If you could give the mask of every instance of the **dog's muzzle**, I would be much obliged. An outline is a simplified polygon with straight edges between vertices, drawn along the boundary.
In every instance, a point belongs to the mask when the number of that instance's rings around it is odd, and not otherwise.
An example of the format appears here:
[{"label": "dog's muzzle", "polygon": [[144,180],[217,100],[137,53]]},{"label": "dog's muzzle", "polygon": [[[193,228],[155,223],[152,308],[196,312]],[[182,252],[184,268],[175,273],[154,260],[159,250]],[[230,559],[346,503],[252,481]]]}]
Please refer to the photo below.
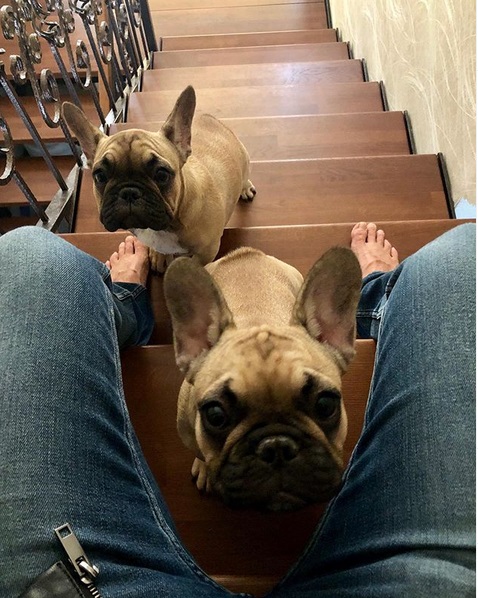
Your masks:
[{"label": "dog's muzzle", "polygon": [[166,230],[171,226],[173,218],[169,208],[162,198],[156,193],[149,189],[139,185],[133,185],[129,183],[109,189],[103,194],[100,218],[102,223],[108,231],[115,231],[119,229],[144,228],[150,228],[154,230]]},{"label": "dog's muzzle", "polygon": [[329,500],[335,493],[341,483],[342,465],[326,446],[294,426],[275,424],[261,427],[248,433],[232,447],[228,454],[223,456],[223,460],[220,466],[211,476],[212,486],[221,496],[226,503],[234,507],[257,507],[277,511],[293,510],[314,503]]}]

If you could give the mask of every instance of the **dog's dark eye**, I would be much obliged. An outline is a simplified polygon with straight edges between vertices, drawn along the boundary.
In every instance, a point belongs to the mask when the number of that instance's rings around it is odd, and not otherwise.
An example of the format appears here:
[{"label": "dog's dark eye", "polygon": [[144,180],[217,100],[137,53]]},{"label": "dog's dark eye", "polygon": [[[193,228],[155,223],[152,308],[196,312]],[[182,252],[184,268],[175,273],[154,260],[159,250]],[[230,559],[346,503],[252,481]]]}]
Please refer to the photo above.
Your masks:
[{"label": "dog's dark eye", "polygon": [[340,398],[337,394],[330,392],[326,391],[319,394],[316,400],[315,407],[315,413],[317,417],[320,421],[328,421],[332,419],[338,412],[340,405]]},{"label": "dog's dark eye", "polygon": [[226,411],[218,401],[212,401],[202,406],[201,411],[202,420],[206,428],[212,431],[222,431],[226,429],[230,423],[230,419]]},{"label": "dog's dark eye", "polygon": [[98,185],[102,185],[106,183],[108,179],[108,177],[106,173],[103,169],[96,169],[93,173],[93,177],[96,184]]},{"label": "dog's dark eye", "polygon": [[171,177],[171,174],[169,170],[165,168],[160,167],[158,168],[157,168],[154,174],[154,180],[160,185],[164,185],[168,183]]}]

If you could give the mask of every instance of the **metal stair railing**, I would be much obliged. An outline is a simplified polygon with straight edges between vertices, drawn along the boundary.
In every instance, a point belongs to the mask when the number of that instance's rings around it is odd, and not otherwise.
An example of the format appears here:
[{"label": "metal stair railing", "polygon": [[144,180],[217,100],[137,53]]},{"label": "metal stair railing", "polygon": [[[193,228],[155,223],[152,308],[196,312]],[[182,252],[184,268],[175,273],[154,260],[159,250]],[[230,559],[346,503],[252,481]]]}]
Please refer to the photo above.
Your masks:
[{"label": "metal stair railing", "polygon": [[[0,207],[10,185],[17,185],[28,203],[31,212],[39,218],[37,225],[55,231],[67,232],[71,230],[79,182],[81,178],[81,153],[61,116],[61,103],[67,100],[84,109],[85,103],[94,107],[98,125],[105,129],[108,124],[123,120],[129,94],[140,87],[142,73],[152,65],[152,52],[156,49],[147,0],[11,0],[0,9]],[[59,187],[45,210],[22,176],[22,160],[18,156],[19,145],[30,155],[43,159],[42,169],[46,167]],[[57,135],[60,145],[55,141],[55,155],[70,155],[76,164],[66,178],[59,170],[52,154],[52,145],[43,141],[34,120],[38,121],[38,114],[29,114],[25,100],[26,96],[32,100],[43,124],[52,129],[61,128],[61,134]],[[23,123],[31,139],[28,143],[16,141],[2,109],[6,102],[13,110],[13,114]]]}]

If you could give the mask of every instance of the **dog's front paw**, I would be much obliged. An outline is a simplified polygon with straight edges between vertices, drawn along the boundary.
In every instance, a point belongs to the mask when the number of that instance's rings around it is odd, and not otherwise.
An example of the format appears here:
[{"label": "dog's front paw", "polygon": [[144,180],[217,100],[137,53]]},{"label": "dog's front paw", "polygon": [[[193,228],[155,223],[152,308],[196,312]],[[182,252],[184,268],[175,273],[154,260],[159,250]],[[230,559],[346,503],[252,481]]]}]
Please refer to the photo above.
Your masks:
[{"label": "dog's front paw", "polygon": [[246,185],[243,190],[240,196],[240,199],[247,202],[251,202],[254,198],[256,194],[256,190],[254,186],[250,180],[248,180]]},{"label": "dog's front paw", "polygon": [[167,256],[158,252],[150,247],[149,252],[150,266],[152,271],[159,274],[163,274],[165,272],[167,265]]},{"label": "dog's front paw", "polygon": [[210,493],[211,491],[210,483],[208,478],[206,466],[205,462],[195,457],[192,468],[191,473],[194,481],[195,481],[197,489],[202,493]]}]

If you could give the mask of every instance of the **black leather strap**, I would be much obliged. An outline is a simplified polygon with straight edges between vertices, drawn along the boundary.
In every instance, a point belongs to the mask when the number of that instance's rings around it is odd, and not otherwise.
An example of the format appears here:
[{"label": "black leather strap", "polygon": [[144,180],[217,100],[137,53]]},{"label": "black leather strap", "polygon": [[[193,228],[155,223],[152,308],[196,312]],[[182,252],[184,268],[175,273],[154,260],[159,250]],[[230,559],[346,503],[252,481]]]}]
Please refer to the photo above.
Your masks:
[{"label": "black leather strap", "polygon": [[59,561],[38,577],[33,583],[19,598],[91,598],[93,596],[85,586],[81,587],[83,584],[78,584],[70,573],[67,567],[60,561]]}]

